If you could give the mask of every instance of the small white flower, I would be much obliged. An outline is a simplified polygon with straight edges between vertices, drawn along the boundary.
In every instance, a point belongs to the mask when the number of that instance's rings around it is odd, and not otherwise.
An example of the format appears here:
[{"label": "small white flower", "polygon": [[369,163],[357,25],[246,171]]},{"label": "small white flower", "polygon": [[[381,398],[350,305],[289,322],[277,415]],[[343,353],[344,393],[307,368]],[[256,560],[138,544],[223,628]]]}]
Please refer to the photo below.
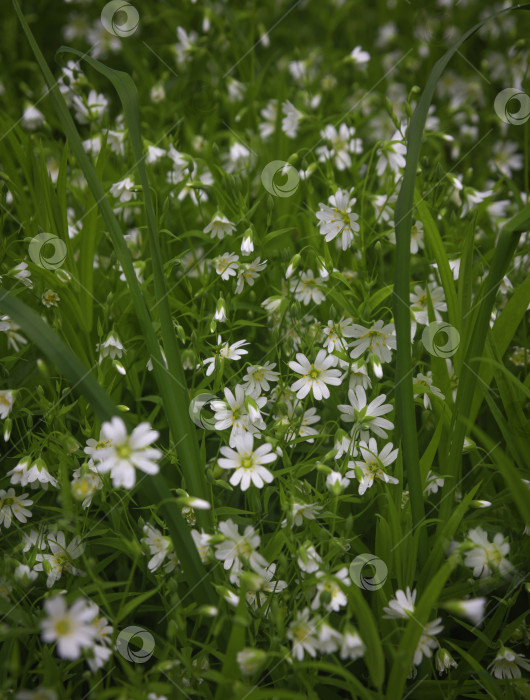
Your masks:
[{"label": "small white flower", "polygon": [[14,402],[14,395],[12,391],[6,390],[0,390],[0,419],[4,419],[8,416],[12,409]]},{"label": "small white flower", "polygon": [[321,304],[325,299],[325,295],[319,287],[325,281],[321,278],[315,278],[311,269],[306,272],[303,272],[298,279],[292,279],[290,285],[295,298],[307,306],[311,302],[317,305]]},{"label": "small white flower", "polygon": [[[36,554],[36,561],[38,562],[34,567],[34,571],[47,571],[48,575],[47,580],[47,587],[50,588],[62,577],[63,570],[76,576],[85,575],[85,572],[73,566],[72,561],[80,556],[84,550],[84,545],[78,536],[74,537],[67,547],[64,532],[58,531],[56,535],[52,534],[48,535],[48,545],[52,554]],[[46,562],[46,569],[44,563],[44,562]]]},{"label": "small white flower", "polygon": [[370,54],[362,49],[361,46],[357,46],[351,51],[350,57],[355,64],[363,66],[369,62],[370,58]]},{"label": "small white flower", "polygon": [[210,233],[212,239],[218,238],[220,241],[227,235],[231,235],[237,226],[228,220],[223,214],[219,213],[214,216],[214,217],[210,223],[203,229],[204,233]]},{"label": "small white flower", "polygon": [[341,473],[336,471],[332,471],[327,475],[326,480],[326,486],[329,491],[333,493],[339,494],[349,486],[350,480],[342,475]]},{"label": "small white flower", "polygon": [[42,458],[37,459],[30,467],[31,458],[27,457],[21,460],[14,468],[7,473],[7,476],[11,476],[11,484],[25,486],[31,484],[32,488],[38,488],[39,484],[45,490],[47,490],[49,482],[53,487],[58,488],[58,482],[48,471]]},{"label": "small white flower", "polygon": [[135,195],[134,189],[135,185],[131,178],[127,178],[124,179],[113,184],[110,190],[111,195],[116,198],[122,203],[130,201]]},{"label": "small white flower", "polygon": [[276,363],[267,362],[263,365],[249,365],[246,369],[246,373],[243,378],[245,384],[242,386],[253,394],[258,394],[264,391],[266,392],[270,390],[270,386],[269,382],[277,382],[279,378],[279,372],[273,371],[276,366]]},{"label": "small white flower", "polygon": [[393,324],[384,324],[383,320],[379,320],[369,329],[355,323],[344,331],[346,336],[355,338],[351,346],[350,356],[356,360],[368,350],[383,363],[391,362],[392,358],[392,350],[396,350],[396,345],[395,328]]},{"label": "small white flower", "polygon": [[243,290],[245,282],[250,286],[254,286],[254,282],[259,276],[259,272],[263,271],[266,267],[267,260],[262,262],[259,256],[255,260],[249,263],[243,263],[240,265],[236,289],[236,293],[239,294]]},{"label": "small white flower", "polygon": [[21,121],[23,127],[29,130],[36,130],[43,124],[45,120],[44,116],[40,110],[33,105],[29,105],[24,111]]},{"label": "small white flower", "polygon": [[355,478],[357,474],[353,468],[354,465],[360,469],[363,475],[358,488],[359,495],[363,495],[368,488],[372,487],[375,478],[386,483],[395,484],[399,483],[398,479],[388,475],[384,472],[383,468],[390,465],[396,460],[398,453],[398,449],[392,450],[392,443],[386,444],[379,453],[375,438],[370,438],[369,443],[361,441],[359,446],[363,459],[348,463],[348,468],[352,468],[345,476]]},{"label": "small white flower", "polygon": [[297,559],[297,566],[305,573],[311,574],[319,570],[322,559],[315,549],[313,545],[301,547],[299,551],[300,553]]},{"label": "small white flower", "polygon": [[368,404],[364,388],[360,384],[352,390],[348,390],[348,397],[350,401],[350,405],[338,405],[338,408],[341,412],[341,419],[347,423],[353,423],[351,435],[354,440],[359,439],[366,441],[369,439],[369,434],[372,433],[386,439],[388,436],[386,430],[393,430],[394,424],[390,421],[382,417],[393,410],[391,404],[385,404],[386,395],[382,394],[374,399]]},{"label": "small white flower", "polygon": [[447,311],[447,306],[445,299],[443,288],[430,283],[427,290],[418,285],[414,286],[414,293],[410,294],[411,307],[415,321],[420,324],[425,325],[429,325],[428,304],[428,297],[430,296],[435,318],[439,322],[442,320],[441,311]]},{"label": "small white flower", "polygon": [[445,673],[451,668],[455,668],[459,665],[457,663],[449,652],[449,651],[443,648],[439,648],[435,656],[435,662],[437,671],[439,675],[443,675]]},{"label": "small white flower", "polygon": [[383,618],[389,619],[396,618],[402,618],[406,619],[414,613],[415,607],[415,603],[417,592],[416,590],[411,591],[410,587],[406,587],[406,591],[401,590],[397,590],[395,599],[390,600],[388,606],[383,608],[384,613]]},{"label": "small white flower", "polygon": [[148,422],[140,423],[129,436],[124,422],[120,417],[114,416],[111,421],[103,423],[100,435],[100,443],[108,443],[103,447],[95,450],[92,455],[97,464],[97,468],[100,473],[110,472],[114,487],[132,488],[136,482],[136,468],[148,474],[156,474],[160,470],[156,461],[162,457],[161,451],[155,448],[149,448],[150,444],[157,440],[159,433],[151,428]]},{"label": "small white flower", "polygon": [[413,662],[415,666],[419,666],[424,656],[428,658],[432,657],[433,650],[438,647],[438,642],[433,638],[443,630],[443,625],[440,624],[442,618],[436,618],[436,619],[426,624],[424,628],[416,649],[415,652]]},{"label": "small white flower", "polygon": [[3,525],[7,530],[10,526],[13,518],[16,518],[19,522],[23,523],[27,522],[27,518],[31,517],[31,511],[25,506],[30,506],[34,503],[31,499],[26,499],[27,493],[16,496],[13,487],[6,490],[0,489],[0,526]]},{"label": "small white flower", "polygon": [[310,610],[306,607],[302,612],[298,611],[295,618],[290,624],[287,633],[287,638],[292,641],[292,654],[297,660],[302,661],[306,652],[312,657],[316,657],[318,646],[318,639],[316,635],[317,620],[310,618]]},{"label": "small white flower", "polygon": [[517,678],[521,678],[521,668],[530,671],[530,662],[521,654],[516,653],[511,649],[503,646],[493,661],[488,667],[493,675],[497,678],[501,679],[505,678],[510,679]]},{"label": "small white flower", "polygon": [[349,659],[354,660],[363,656],[366,651],[366,647],[357,631],[352,628],[347,628],[343,635],[342,644],[340,654],[340,659]]},{"label": "small white flower", "polygon": [[287,100],[282,103],[282,110],[284,117],[282,120],[282,131],[290,138],[295,138],[297,135],[300,121],[303,117],[303,115],[299,110],[298,111],[290,101]]},{"label": "small white flower", "polygon": [[467,536],[471,543],[478,545],[465,554],[464,565],[473,568],[473,576],[476,578],[489,576],[493,570],[498,570],[503,576],[512,568],[510,562],[504,557],[510,552],[510,545],[505,539],[502,533],[498,533],[494,536],[493,543],[490,543],[486,532],[480,527],[469,530]]},{"label": "small white flower", "polygon": [[333,160],[335,166],[340,172],[351,167],[352,163],[350,154],[358,154],[362,153],[362,141],[358,138],[354,138],[355,134],[355,127],[349,127],[344,123],[340,125],[338,132],[334,125],[327,125],[320,133],[322,139],[328,142],[328,145],[318,147],[316,150],[320,162],[325,162],[328,160]]},{"label": "small white flower", "polygon": [[317,592],[310,607],[314,610],[321,606],[321,596],[325,591],[329,596],[329,601],[324,604],[326,610],[338,612],[340,608],[347,605],[347,598],[342,589],[341,585],[350,585],[350,580],[348,576],[348,569],[344,567],[334,574],[327,574],[322,571],[316,572],[316,577],[320,579],[316,586]]},{"label": "small white flower", "polygon": [[60,595],[44,600],[44,606],[46,617],[41,624],[43,642],[53,643],[57,641],[57,652],[60,657],[71,660],[78,659],[81,655],[81,651],[92,646],[96,635],[96,630],[92,622],[98,611],[97,606],[83,599],[77,600],[71,607],[67,608],[65,598]]},{"label": "small white flower", "polygon": [[41,298],[42,304],[48,308],[56,307],[61,300],[59,295],[55,291],[51,290],[47,290],[42,294]]},{"label": "small white flower", "polygon": [[348,193],[346,190],[338,189],[336,193],[328,198],[329,206],[319,202],[320,211],[315,214],[319,222],[319,228],[321,235],[325,236],[327,242],[333,240],[336,236],[341,235],[341,246],[344,251],[350,247],[354,238],[354,234],[360,230],[360,226],[357,222],[358,214],[352,212],[352,208],[357,199],[351,197],[352,190]]},{"label": "small white flower", "polygon": [[232,276],[235,276],[237,271],[237,262],[240,256],[233,254],[227,252],[219,256],[215,260],[215,267],[217,274],[221,275],[221,278],[226,281]]},{"label": "small white flower", "polygon": [[218,460],[219,466],[224,469],[235,469],[230,479],[230,485],[235,486],[239,485],[242,491],[247,490],[251,483],[261,489],[265,483],[271,483],[273,479],[271,472],[263,466],[276,460],[277,456],[272,450],[272,445],[266,443],[253,450],[254,436],[247,432],[237,435],[234,441],[236,450],[224,446],[220,448],[223,457]]},{"label": "small white flower", "polygon": [[219,522],[219,529],[226,539],[215,546],[215,558],[223,562],[224,570],[231,570],[230,579],[232,583],[237,583],[242,570],[241,557],[247,560],[252,570],[260,576],[264,576],[269,565],[266,559],[257,551],[260,544],[260,537],[252,526],[246,526],[242,535],[239,534],[238,526],[230,519]]},{"label": "small white flower", "polygon": [[297,361],[289,361],[289,367],[295,372],[301,375],[301,378],[294,382],[290,390],[297,393],[297,398],[302,399],[312,390],[315,400],[327,399],[331,395],[327,385],[339,386],[341,383],[341,372],[337,369],[333,369],[337,363],[337,358],[333,355],[328,355],[325,350],[320,350],[315,358],[314,362],[310,362],[306,356],[301,353],[297,353],[296,358]]},{"label": "small white flower", "polygon": [[320,653],[329,654],[334,653],[338,650],[342,643],[342,635],[330,625],[324,621],[318,625],[318,640]]}]

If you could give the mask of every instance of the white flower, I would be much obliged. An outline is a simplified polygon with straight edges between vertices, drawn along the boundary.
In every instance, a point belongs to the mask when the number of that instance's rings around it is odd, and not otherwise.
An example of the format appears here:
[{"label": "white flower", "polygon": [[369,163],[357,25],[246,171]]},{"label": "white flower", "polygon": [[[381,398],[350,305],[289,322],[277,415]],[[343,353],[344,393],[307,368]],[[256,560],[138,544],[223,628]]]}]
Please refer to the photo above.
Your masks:
[{"label": "white flower", "polygon": [[14,395],[12,391],[6,390],[0,390],[0,419],[4,419],[8,416],[12,409],[14,402]]},{"label": "white flower", "polygon": [[56,692],[43,686],[38,686],[36,690],[22,690],[18,692],[15,697],[15,700],[59,700]]},{"label": "white flower", "polygon": [[243,378],[245,383],[243,387],[249,390],[253,395],[271,390],[269,382],[277,382],[279,378],[279,372],[273,371],[276,366],[276,363],[267,362],[263,365],[251,365],[246,367],[246,373]]},{"label": "white flower", "polygon": [[173,47],[176,57],[177,62],[180,66],[184,66],[190,59],[198,39],[198,34],[194,31],[187,32],[183,27],[178,26],[176,31],[177,31],[178,42]]},{"label": "white flower", "polygon": [[[358,491],[359,495],[363,495],[368,488],[372,487],[375,478],[386,483],[395,484],[399,483],[397,479],[385,473],[383,468],[391,464],[396,460],[398,453],[398,449],[392,450],[392,443],[386,444],[378,454],[376,439],[371,437],[368,444],[362,440],[359,445],[363,459],[348,463],[348,468],[352,468],[354,465],[362,471],[363,476],[360,482]],[[355,470],[353,469],[345,474],[346,476],[354,478],[356,474]]]},{"label": "white flower", "polygon": [[300,121],[303,117],[303,114],[295,108],[290,101],[287,100],[282,103],[282,111],[284,115],[282,122],[282,131],[290,138],[295,138],[297,135]]},{"label": "white flower", "polygon": [[427,496],[433,493],[437,493],[439,488],[443,487],[445,481],[443,477],[441,477],[436,474],[431,470],[429,470],[426,478],[424,490],[424,494]]},{"label": "white flower", "polygon": [[[245,388],[241,385],[236,385],[234,393],[227,387],[224,388],[225,400],[212,400],[210,403],[212,409],[215,413],[215,430],[222,430],[231,428],[231,434],[229,442],[230,447],[234,447],[238,436],[246,432],[256,433],[260,429],[265,429],[265,424],[260,416],[255,416],[256,420],[252,421],[246,403]],[[253,399],[256,403],[257,409],[264,407],[267,401],[266,397],[258,397]]]},{"label": "white flower", "polygon": [[330,394],[327,384],[338,386],[341,382],[341,372],[337,369],[332,369],[337,363],[337,358],[333,355],[328,355],[325,350],[320,350],[312,364],[305,355],[301,353],[297,353],[296,357],[297,361],[289,361],[289,367],[295,372],[301,375],[301,379],[295,381],[291,387],[291,391],[297,392],[297,398],[302,399],[312,390],[314,398],[318,400],[329,398]]},{"label": "white flower", "polygon": [[438,287],[431,283],[428,287],[427,291],[417,284],[414,288],[414,293],[410,294],[411,308],[415,321],[420,324],[425,325],[429,325],[428,302],[428,296],[430,296],[435,318],[439,322],[442,320],[441,311],[447,311],[447,305],[445,301],[444,292],[442,287]]},{"label": "white flower", "polygon": [[[241,340],[229,345],[228,342],[223,343],[220,335],[219,334],[218,339],[219,350],[214,353],[214,356],[206,359],[203,364],[208,366],[206,372],[206,376],[210,376],[213,372],[215,368],[215,362],[218,357],[234,360],[239,360],[243,355],[249,352],[243,348],[243,346],[249,344],[247,340]],[[202,365],[198,364],[197,369]]]},{"label": "white flower", "polygon": [[362,49],[361,46],[357,46],[351,51],[350,57],[356,65],[364,65],[368,63],[370,59],[370,54]]},{"label": "white flower", "polygon": [[254,450],[253,448],[254,436],[250,433],[243,433],[236,436],[235,441],[236,451],[228,447],[223,446],[220,451],[223,457],[218,460],[219,466],[224,469],[235,469],[230,479],[230,485],[235,486],[239,485],[242,491],[247,490],[252,482],[258,489],[264,487],[264,482],[271,483],[274,475],[262,465],[275,461],[277,456],[272,450],[272,445],[265,443]]},{"label": "white flower", "polygon": [[300,553],[297,559],[297,566],[305,573],[311,574],[318,571],[319,567],[322,562],[322,559],[315,549],[313,545],[301,547],[299,551]]},{"label": "white flower", "polygon": [[419,641],[415,651],[413,662],[415,666],[419,666],[424,656],[428,658],[432,658],[432,651],[438,647],[438,642],[433,638],[443,630],[443,625],[440,626],[441,618],[436,618],[436,619],[426,624],[423,630]]},{"label": "white flower", "polygon": [[247,256],[251,254],[254,250],[254,245],[252,231],[249,227],[244,234],[241,245],[241,252],[242,256]]},{"label": "white flower", "polygon": [[390,599],[388,606],[383,608],[384,613],[383,618],[389,619],[396,618],[402,618],[406,619],[414,613],[415,607],[415,603],[417,592],[416,590],[411,591],[410,587],[406,587],[406,591],[401,590],[397,590],[395,599]]},{"label": "white flower", "polygon": [[55,291],[51,290],[47,290],[41,295],[41,300],[44,306],[48,308],[56,307],[61,300],[59,295]]},{"label": "white flower", "polygon": [[350,154],[358,154],[362,153],[362,141],[358,138],[354,138],[355,134],[355,127],[349,127],[344,123],[340,125],[338,132],[334,125],[327,125],[320,133],[322,139],[327,141],[329,145],[318,147],[316,150],[320,162],[333,159],[335,167],[340,171],[344,170],[351,167],[352,163]]},{"label": "white flower", "polygon": [[29,105],[24,111],[21,121],[23,127],[30,130],[36,130],[43,124],[45,120],[44,116],[40,110],[33,105]]},{"label": "white flower", "polygon": [[236,293],[241,293],[246,282],[250,286],[254,286],[254,281],[258,278],[259,274],[257,274],[266,268],[266,260],[262,262],[259,256],[255,260],[249,263],[243,263],[240,265],[236,289]]},{"label": "white flower", "polygon": [[226,281],[232,276],[236,276],[238,255],[229,253],[228,252],[218,256],[215,260],[215,267],[217,274],[221,275],[221,278]]},{"label": "white flower", "polygon": [[521,678],[521,668],[530,671],[530,662],[521,654],[516,653],[512,649],[502,646],[492,663],[488,667],[496,678],[502,679],[505,678],[510,679],[517,678]]},{"label": "white flower", "polygon": [[128,177],[124,179],[113,184],[110,190],[111,195],[116,198],[122,203],[130,201],[135,195],[135,193],[133,189],[135,186],[134,182]]},{"label": "white flower", "polygon": [[443,648],[439,648],[435,656],[435,662],[437,671],[439,675],[443,675],[446,672],[451,668],[456,668],[458,665],[452,656],[447,650]]},{"label": "white flower", "polygon": [[388,167],[393,171],[395,175],[398,175],[400,170],[404,168],[406,163],[405,156],[407,152],[407,148],[403,141],[403,137],[398,129],[391,138],[382,145],[378,161],[376,167],[377,175],[381,176]]},{"label": "white flower", "polygon": [[366,651],[366,647],[360,636],[356,630],[347,628],[343,635],[342,644],[340,654],[340,659],[349,659],[354,660],[363,656]]},{"label": "white flower", "polygon": [[259,649],[247,647],[238,652],[236,657],[241,671],[244,675],[251,676],[258,672],[267,657],[267,653]]},{"label": "white flower", "polygon": [[350,581],[348,575],[348,569],[344,567],[333,575],[320,571],[316,573],[316,577],[320,579],[316,586],[317,592],[310,607],[314,610],[320,607],[321,603],[320,599],[323,592],[329,595],[329,601],[324,604],[326,610],[338,612],[340,608],[347,605],[347,598],[342,589],[341,585],[350,585]]},{"label": "white flower", "polygon": [[421,221],[417,220],[411,228],[411,233],[410,252],[413,254],[417,254],[419,249],[424,249],[424,236],[423,225]]},{"label": "white flower", "polygon": [[414,393],[417,395],[424,393],[424,406],[427,410],[431,408],[431,402],[429,394],[431,394],[443,400],[446,399],[444,395],[440,390],[440,389],[433,385],[432,371],[428,371],[426,375],[419,373],[413,380]]},{"label": "white flower", "polygon": [[103,483],[101,478],[97,472],[92,459],[88,460],[89,471],[83,472],[83,468],[79,468],[73,472],[73,478],[71,484],[72,494],[75,498],[82,501],[82,508],[85,509],[91,505],[92,499],[95,493],[103,488]]},{"label": "white flower", "polygon": [[8,316],[5,315],[0,318],[0,332],[5,332],[7,336],[8,346],[13,348],[16,353],[19,349],[19,343],[23,345],[27,344],[28,341],[22,336],[16,332],[20,327],[11,320]]},{"label": "white flower", "polygon": [[81,655],[81,650],[93,646],[96,630],[92,622],[98,610],[97,606],[83,599],[78,600],[68,609],[63,596],[59,595],[44,601],[44,607],[47,617],[41,622],[42,636],[43,641],[50,643],[57,642],[57,652],[61,658],[73,660],[78,659]]},{"label": "white flower", "polygon": [[324,653],[329,654],[334,653],[338,650],[342,643],[342,635],[330,625],[325,622],[321,622],[318,626],[318,640],[320,653]]},{"label": "white flower", "polygon": [[294,502],[292,506],[292,521],[295,526],[299,526],[303,524],[303,519],[314,520],[321,510],[321,506],[314,504],[302,504]]},{"label": "white flower", "polygon": [[459,614],[467,618],[476,626],[482,625],[485,613],[485,607],[488,599],[484,597],[477,597],[479,598],[465,600],[451,601],[445,607],[452,612]]},{"label": "white flower", "polygon": [[28,494],[24,493],[19,496],[15,496],[15,491],[12,487],[7,490],[0,489],[0,526],[3,525],[7,530],[10,526],[13,518],[16,518],[19,522],[23,523],[27,522],[27,518],[31,517],[31,511],[25,506],[31,506],[33,501],[25,498]]},{"label": "white flower", "polygon": [[152,164],[157,162],[163,157],[167,155],[165,149],[157,147],[153,145],[148,145],[147,150],[147,154],[145,160],[147,164]]},{"label": "white flower", "polygon": [[291,288],[297,300],[302,302],[306,306],[312,301],[314,304],[319,305],[325,300],[325,295],[317,286],[325,281],[321,278],[315,278],[311,269],[306,272],[301,273],[300,278],[291,280]]},{"label": "white flower", "polygon": [[212,239],[218,238],[221,240],[227,235],[231,235],[237,226],[229,221],[225,216],[218,212],[214,217],[210,223],[203,229],[204,233],[209,233]]},{"label": "white flower", "polygon": [[354,359],[358,358],[368,350],[379,359],[383,363],[391,362],[392,358],[392,350],[396,350],[396,345],[395,328],[393,324],[384,324],[383,320],[377,320],[370,330],[358,324],[354,324],[345,330],[345,335],[355,338],[351,346],[350,356]]},{"label": "white flower", "polygon": [[44,490],[47,490],[49,482],[53,487],[58,488],[58,482],[48,471],[42,458],[37,459],[30,468],[30,458],[26,457],[21,460],[14,468],[7,473],[7,476],[11,476],[10,480],[12,485],[20,484],[22,486],[26,486],[31,483],[32,488],[37,488],[40,484]]},{"label": "white flower", "polygon": [[199,532],[195,529],[191,529],[191,534],[201,560],[203,563],[207,561],[209,557],[210,553],[210,545],[211,535],[203,532],[204,531]]},{"label": "white flower", "polygon": [[219,529],[226,539],[215,547],[215,558],[225,563],[223,565],[225,570],[231,570],[231,574],[230,579],[232,583],[237,583],[239,579],[239,574],[242,570],[240,557],[244,557],[248,562],[252,570],[261,576],[264,576],[269,565],[267,561],[257,550],[260,544],[260,537],[252,526],[246,526],[242,536],[239,533],[238,526],[230,519],[219,522]]},{"label": "white flower", "polygon": [[357,199],[350,197],[353,189],[348,192],[339,188],[336,193],[328,198],[329,206],[319,202],[320,211],[315,214],[319,222],[319,226],[320,234],[324,236],[327,242],[333,240],[336,236],[341,235],[341,246],[344,251],[350,247],[356,233],[360,230],[360,225],[357,223],[358,215],[352,212],[352,208]]},{"label": "white flower", "polygon": [[[52,554],[36,554],[36,561],[38,562],[34,567],[34,571],[45,571],[48,573],[47,582],[47,587],[50,588],[60,579],[63,571],[70,573],[77,576],[85,575],[85,572],[73,566],[72,560],[78,558],[84,552],[84,545],[78,536],[74,537],[67,547],[64,532],[58,531],[56,535],[52,534],[48,535],[48,544]],[[47,562],[45,567],[43,562]]]},{"label": "white flower", "polygon": [[30,583],[28,582],[33,581],[38,577],[38,573],[30,569],[27,565],[23,564],[19,564],[14,571],[14,575],[15,579],[23,584]]},{"label": "white flower", "polygon": [[77,95],[73,97],[72,102],[75,112],[75,117],[79,124],[86,124],[90,121],[99,121],[101,117],[105,114],[109,104],[107,98],[101,93],[98,94],[95,90],[90,90],[88,97],[86,101]]},{"label": "white flower", "polygon": [[295,618],[290,624],[287,633],[287,638],[292,641],[292,654],[297,660],[302,661],[305,653],[308,653],[313,659],[316,655],[318,647],[318,640],[316,634],[316,621],[310,618],[310,610],[306,607],[302,612],[298,611]]},{"label": "white flower", "polygon": [[510,545],[505,539],[502,533],[498,533],[494,536],[493,543],[490,543],[486,532],[480,527],[469,530],[467,536],[470,541],[477,546],[465,554],[464,564],[473,569],[473,576],[476,578],[489,576],[493,570],[497,570],[503,575],[507,573],[512,567],[505,557],[510,551]]},{"label": "white flower", "polygon": [[347,423],[353,423],[351,435],[353,440],[360,439],[368,441],[370,432],[386,439],[388,435],[385,430],[393,430],[394,425],[390,420],[380,417],[392,411],[392,404],[384,404],[387,395],[382,394],[367,404],[366,394],[364,389],[360,384],[352,390],[348,390],[348,397],[351,405],[338,405],[338,408],[341,412],[341,419]]},{"label": "white flower", "polygon": [[159,433],[151,428],[148,422],[140,423],[129,436],[124,422],[120,417],[114,416],[110,422],[103,423],[100,435],[100,442],[109,442],[103,447],[94,451],[92,456],[97,463],[98,472],[105,473],[110,471],[114,487],[122,486],[129,489],[133,487],[136,481],[136,468],[148,474],[156,474],[160,470],[156,461],[162,457],[161,451],[155,448],[147,447],[159,437]]},{"label": "white flower", "polygon": [[342,350],[347,348],[347,342],[343,336],[345,329],[351,325],[353,319],[341,317],[340,321],[334,322],[330,320],[327,325],[323,329],[323,333],[325,337],[324,348],[331,354],[337,347]]},{"label": "white flower", "polygon": [[97,615],[92,621],[92,625],[95,630],[95,642],[90,650],[91,654],[87,658],[87,662],[92,672],[94,673],[105,664],[112,654],[110,647],[113,628],[108,622],[106,618],[99,615],[99,609]]},{"label": "white flower", "polygon": [[152,556],[148,564],[148,569],[154,572],[160,567],[172,549],[172,544],[170,539],[162,535],[160,531],[149,523],[144,525],[143,530],[146,536],[140,541],[149,548],[150,553]]},{"label": "white flower", "polygon": [[33,289],[33,284],[31,280],[31,273],[26,262],[23,261],[13,268],[11,269],[9,274],[12,275],[26,286]]},{"label": "white flower", "polygon": [[272,98],[260,112],[261,115],[265,121],[259,124],[260,135],[263,140],[267,139],[274,134],[276,128],[278,109],[278,100]]},{"label": "white flower", "polygon": [[339,494],[349,486],[350,480],[342,475],[340,472],[335,471],[331,471],[326,478],[326,487],[330,492]]}]

